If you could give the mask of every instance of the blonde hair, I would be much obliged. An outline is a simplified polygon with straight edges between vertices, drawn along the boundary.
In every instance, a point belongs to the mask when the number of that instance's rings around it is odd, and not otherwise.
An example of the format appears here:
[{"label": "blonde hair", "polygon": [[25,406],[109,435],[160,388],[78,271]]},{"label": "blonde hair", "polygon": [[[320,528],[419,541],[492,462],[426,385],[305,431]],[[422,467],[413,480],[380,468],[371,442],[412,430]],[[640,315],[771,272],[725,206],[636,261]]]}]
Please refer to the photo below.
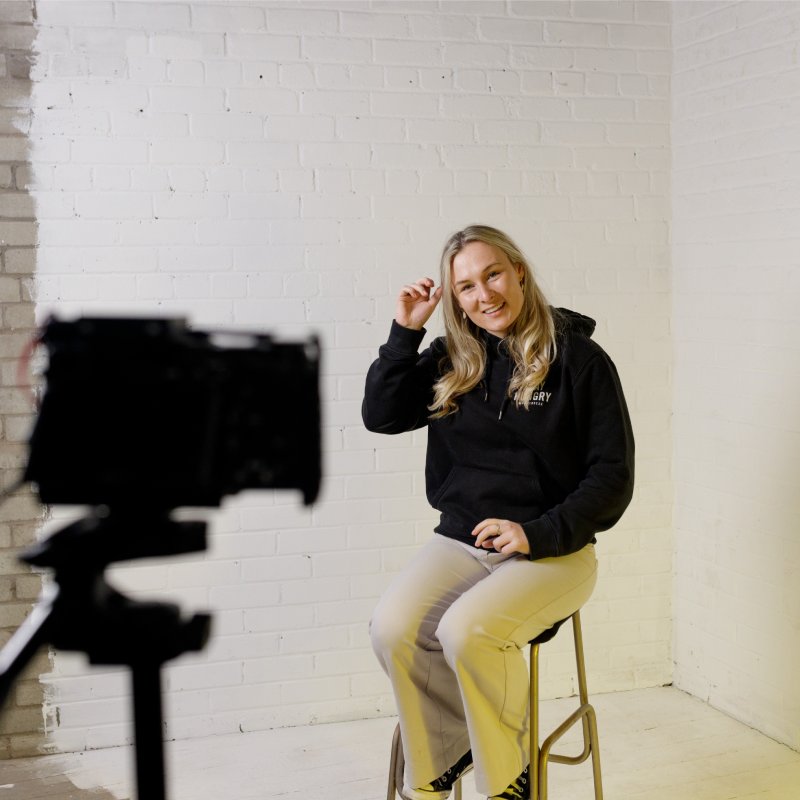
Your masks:
[{"label": "blonde hair", "polygon": [[556,353],[555,323],[551,309],[534,278],[532,269],[521,251],[505,233],[494,228],[481,225],[472,225],[451,236],[445,244],[440,262],[441,284],[443,288],[442,303],[447,345],[447,356],[443,363],[445,371],[434,385],[434,398],[429,408],[433,419],[444,417],[458,410],[458,398],[471,390],[482,380],[486,367],[486,350],[481,330],[462,311],[455,296],[452,280],[452,263],[455,256],[469,243],[482,242],[502,250],[512,264],[522,268],[523,306],[504,339],[504,344],[514,363],[514,369],[508,388],[508,394],[515,399],[516,405],[528,408],[534,391],[543,384]]}]

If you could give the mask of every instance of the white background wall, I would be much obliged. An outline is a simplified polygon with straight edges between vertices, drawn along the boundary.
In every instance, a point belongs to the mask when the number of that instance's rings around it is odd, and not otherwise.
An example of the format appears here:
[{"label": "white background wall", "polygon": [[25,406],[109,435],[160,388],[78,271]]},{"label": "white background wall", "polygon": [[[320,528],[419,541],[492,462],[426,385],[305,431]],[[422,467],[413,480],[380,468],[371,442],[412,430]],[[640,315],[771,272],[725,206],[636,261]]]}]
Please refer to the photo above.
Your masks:
[{"label": "white background wall", "polygon": [[[664,684],[671,679],[670,297],[668,251],[670,7],[662,2],[543,2],[75,3],[38,1],[38,61],[31,132],[40,236],[36,282],[38,315],[116,312],[188,315],[196,325],[273,331],[289,338],[317,330],[323,338],[326,480],[322,501],[305,511],[294,494],[263,492],[233,499],[215,519],[209,557],[177,559],[119,572],[121,582],[147,594],[177,598],[188,608],[215,608],[217,628],[210,648],[168,669],[168,735],[178,737],[392,713],[390,690],[368,647],[367,621],[378,594],[434,525],[423,488],[424,434],[386,438],[363,431],[359,411],[364,373],[388,330],[396,292],[402,281],[435,271],[441,244],[452,231],[476,220],[505,228],[529,253],[552,300],[598,318],[597,337],[620,368],[636,429],[638,482],[634,503],[618,528],[600,537],[601,580],[585,617],[594,692]],[[127,685],[122,676],[91,670],[78,658],[58,654],[48,681],[54,745],[72,750],[128,740]],[[547,648],[547,692],[571,691],[567,638]]]},{"label": "white background wall", "polygon": [[676,684],[797,749],[800,745],[800,687],[796,675],[800,656],[800,415],[800,68],[800,6],[795,3],[676,3],[674,18],[674,82],[673,149],[674,185],[673,265],[675,346],[674,425],[675,532],[676,536],[675,627]]}]

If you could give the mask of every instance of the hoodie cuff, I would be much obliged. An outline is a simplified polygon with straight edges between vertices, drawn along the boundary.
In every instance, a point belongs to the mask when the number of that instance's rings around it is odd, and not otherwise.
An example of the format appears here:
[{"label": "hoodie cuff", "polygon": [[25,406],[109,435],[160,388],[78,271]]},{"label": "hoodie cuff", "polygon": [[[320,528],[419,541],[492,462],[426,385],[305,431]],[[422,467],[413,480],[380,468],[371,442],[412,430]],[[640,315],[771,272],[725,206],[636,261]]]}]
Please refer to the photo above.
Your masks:
[{"label": "hoodie cuff", "polygon": [[413,355],[417,353],[420,345],[426,333],[426,329],[416,330],[405,327],[393,320],[388,340],[387,339],[386,346],[399,354],[406,355]]},{"label": "hoodie cuff", "polygon": [[528,541],[530,550],[529,560],[536,560],[546,558],[555,557],[559,555],[558,543],[555,531],[547,518],[542,518],[521,524]]}]

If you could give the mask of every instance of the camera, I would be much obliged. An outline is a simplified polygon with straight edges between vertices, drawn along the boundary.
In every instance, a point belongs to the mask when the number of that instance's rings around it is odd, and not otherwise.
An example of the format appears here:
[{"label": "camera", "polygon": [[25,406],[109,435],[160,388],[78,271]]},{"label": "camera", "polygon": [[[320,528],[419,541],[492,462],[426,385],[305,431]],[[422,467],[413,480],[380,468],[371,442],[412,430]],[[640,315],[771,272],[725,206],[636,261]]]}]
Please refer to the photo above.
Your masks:
[{"label": "camera", "polygon": [[299,343],[282,343],[265,334],[211,333],[190,330],[183,319],[82,318],[75,321],[50,320],[40,338],[47,349],[46,390],[31,438],[25,479],[36,484],[42,503],[162,508],[185,506],[218,506],[223,497],[249,488],[299,488],[307,505],[316,499],[321,478],[320,425],[318,380],[320,349],[316,337]]}]

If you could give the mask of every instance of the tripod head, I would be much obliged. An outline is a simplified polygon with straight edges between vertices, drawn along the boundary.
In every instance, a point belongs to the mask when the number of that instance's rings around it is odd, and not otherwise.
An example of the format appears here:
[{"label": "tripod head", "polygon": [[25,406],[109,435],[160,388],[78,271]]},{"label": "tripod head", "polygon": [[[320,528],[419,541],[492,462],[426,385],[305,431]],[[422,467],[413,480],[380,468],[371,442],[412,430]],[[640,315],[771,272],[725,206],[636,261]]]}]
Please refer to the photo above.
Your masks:
[{"label": "tripod head", "polygon": [[113,563],[152,557],[164,557],[206,550],[206,526],[204,522],[177,522],[171,518],[171,510],[158,508],[125,508],[101,506],[91,510],[90,514],[78,522],[68,525],[52,536],[32,546],[21,555],[21,560],[33,566],[53,569],[56,575],[84,570],[99,571]]}]

